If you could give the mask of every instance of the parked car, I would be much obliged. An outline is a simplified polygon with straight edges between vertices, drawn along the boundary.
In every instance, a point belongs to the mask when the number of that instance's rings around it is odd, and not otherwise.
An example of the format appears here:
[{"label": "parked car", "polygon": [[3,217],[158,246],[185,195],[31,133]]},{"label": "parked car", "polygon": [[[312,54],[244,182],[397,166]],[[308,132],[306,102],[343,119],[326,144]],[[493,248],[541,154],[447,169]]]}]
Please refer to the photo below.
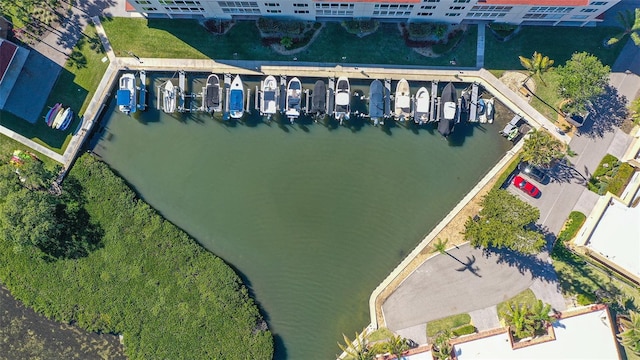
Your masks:
[{"label": "parked car", "polygon": [[541,193],[539,189],[534,185],[532,183],[528,182],[522,177],[518,175],[514,177],[513,184],[520,189],[531,196],[535,198],[539,197]]},{"label": "parked car", "polygon": [[527,162],[522,162],[517,166],[520,172],[532,178],[542,184],[547,184],[549,181],[549,177],[546,172],[532,165]]}]

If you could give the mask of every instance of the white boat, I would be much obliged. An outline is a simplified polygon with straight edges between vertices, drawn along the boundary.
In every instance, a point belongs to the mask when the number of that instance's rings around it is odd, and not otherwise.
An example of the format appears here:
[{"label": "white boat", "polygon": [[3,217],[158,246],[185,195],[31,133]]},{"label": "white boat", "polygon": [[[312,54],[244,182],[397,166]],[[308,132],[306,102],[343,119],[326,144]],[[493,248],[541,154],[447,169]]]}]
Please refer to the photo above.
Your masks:
[{"label": "white boat", "polygon": [[74,115],[73,111],[69,108],[65,111],[69,113],[65,116],[65,118],[61,124],[58,128],[58,129],[63,131],[67,129],[72,121],[73,121]]},{"label": "white boat", "polygon": [[66,108],[68,109],[61,110],[59,111],[54,120],[51,126],[51,127],[55,129],[59,129],[59,128],[65,120],[69,113],[70,109],[71,108]]},{"label": "white boat", "polygon": [[166,113],[174,113],[176,109],[176,102],[177,92],[175,87],[169,79],[164,86],[163,103],[163,111]]},{"label": "white boat", "polygon": [[119,111],[128,115],[136,112],[136,81],[134,73],[125,73],[120,77],[119,84],[119,89],[117,93],[117,102]]},{"label": "white boat", "polygon": [[493,123],[495,112],[494,102],[494,98],[489,98],[491,99],[486,100],[486,109],[485,111],[488,124],[489,123]]},{"label": "white boat", "polygon": [[205,110],[208,112],[219,112],[222,110],[221,99],[221,90],[219,78],[216,74],[210,74],[207,79],[205,90]]},{"label": "white boat", "polygon": [[394,105],[394,115],[397,121],[403,121],[408,120],[411,115],[410,103],[411,103],[410,87],[406,79],[401,79],[398,83],[396,89]]},{"label": "white boat", "polygon": [[334,115],[336,119],[340,121],[341,124],[343,120],[348,120],[350,115],[350,86],[349,81],[347,77],[339,77],[336,84],[335,97]]},{"label": "white boat", "polygon": [[260,102],[260,111],[262,115],[271,116],[277,112],[278,104],[277,94],[278,92],[278,84],[276,79],[274,76],[268,75],[262,83],[261,89]]},{"label": "white boat", "polygon": [[430,104],[430,96],[428,91],[425,87],[421,87],[416,93],[415,106],[415,111],[414,120],[416,123],[421,125],[427,123],[429,120],[429,116],[428,116]]},{"label": "white boat", "polygon": [[292,123],[298,116],[299,118],[300,112],[302,90],[302,85],[300,81],[296,76],[288,82],[286,96],[286,109],[285,113]]},{"label": "white boat", "polygon": [[238,74],[236,75],[232,82],[230,87],[229,100],[229,114],[232,119],[240,119],[244,114],[244,89],[242,81]]},{"label": "white boat", "polygon": [[480,123],[485,123],[487,122],[486,109],[486,104],[484,99],[480,98],[478,99],[477,108],[477,113],[478,119]]}]

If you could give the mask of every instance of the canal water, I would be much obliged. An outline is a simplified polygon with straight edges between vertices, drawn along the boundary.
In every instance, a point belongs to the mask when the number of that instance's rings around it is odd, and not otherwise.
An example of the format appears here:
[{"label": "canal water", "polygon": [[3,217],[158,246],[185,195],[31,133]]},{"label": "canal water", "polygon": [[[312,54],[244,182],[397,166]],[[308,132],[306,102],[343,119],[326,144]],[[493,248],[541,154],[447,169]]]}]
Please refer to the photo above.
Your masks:
[{"label": "canal water", "polygon": [[[338,354],[343,332],[351,337],[369,323],[368,299],[371,292],[388,274],[513,145],[497,133],[512,115],[499,106],[495,124],[458,124],[450,141],[441,137],[435,127],[394,126],[374,127],[365,120],[355,119],[345,126],[326,120],[315,123],[308,118],[292,125],[285,119],[267,123],[254,113],[242,122],[225,123],[207,114],[165,114],[156,109],[154,88],[172,74],[150,76],[151,88],[149,110],[129,117],[117,112],[114,100],[109,104],[93,140],[93,151],[129,182],[145,201],[235,268],[250,288],[275,336],[277,359],[329,359]],[[358,102],[368,85],[355,83],[352,89]],[[202,79],[189,83],[196,93],[202,85]],[[260,79],[255,78],[244,85],[253,89]],[[312,88],[315,79],[303,84],[305,88]]]}]

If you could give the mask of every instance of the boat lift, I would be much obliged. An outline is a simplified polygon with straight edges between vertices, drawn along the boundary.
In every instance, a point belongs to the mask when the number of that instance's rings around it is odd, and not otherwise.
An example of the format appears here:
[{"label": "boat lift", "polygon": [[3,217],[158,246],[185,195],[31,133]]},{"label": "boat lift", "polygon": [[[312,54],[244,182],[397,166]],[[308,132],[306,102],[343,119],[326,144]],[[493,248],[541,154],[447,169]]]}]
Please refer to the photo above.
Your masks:
[{"label": "boat lift", "polygon": [[439,119],[439,114],[435,113],[438,111],[436,107],[437,107],[437,103],[439,102],[439,98],[437,96],[438,81],[433,81],[431,84],[430,111],[429,109],[429,121],[431,122],[438,121]]},{"label": "boat lift", "polygon": [[468,121],[471,122],[477,122],[479,121],[477,113],[478,90],[478,85],[475,81],[472,85],[472,88],[470,102],[470,109]]},{"label": "boat lift", "polygon": [[385,79],[384,82],[384,109],[383,113],[385,118],[389,118],[392,116],[391,101],[391,79]]},{"label": "boat lift", "polygon": [[231,74],[227,73],[224,74],[224,79],[225,99],[223,113],[223,120],[229,120],[230,116],[229,114],[229,110],[230,88],[232,80],[231,78]]},{"label": "boat lift", "polygon": [[329,77],[328,80],[328,86],[327,90],[328,94],[327,105],[328,110],[327,113],[329,116],[333,116],[334,112],[335,104],[335,86],[336,86],[334,77]]},{"label": "boat lift", "polygon": [[310,101],[311,97],[309,96],[310,92],[310,89],[304,89],[305,99],[305,109],[300,109],[306,113],[307,115],[310,108]]},{"label": "boat lift", "polygon": [[[256,85],[255,89],[254,100],[254,109],[258,111],[260,110],[259,104],[259,100],[260,94],[263,92],[259,89],[262,89],[264,80],[260,80],[260,85]],[[261,113],[260,111],[260,115],[265,115]]]},{"label": "boat lift", "polygon": [[147,105],[146,98],[147,93],[146,84],[146,71],[141,69],[140,74],[140,79],[139,96],[139,100],[137,105],[138,109],[142,110],[142,111],[146,110]]},{"label": "boat lift", "polygon": [[286,99],[287,93],[286,95],[287,83],[287,76],[285,75],[281,75],[280,78],[280,82],[279,107],[281,112],[286,112]]}]

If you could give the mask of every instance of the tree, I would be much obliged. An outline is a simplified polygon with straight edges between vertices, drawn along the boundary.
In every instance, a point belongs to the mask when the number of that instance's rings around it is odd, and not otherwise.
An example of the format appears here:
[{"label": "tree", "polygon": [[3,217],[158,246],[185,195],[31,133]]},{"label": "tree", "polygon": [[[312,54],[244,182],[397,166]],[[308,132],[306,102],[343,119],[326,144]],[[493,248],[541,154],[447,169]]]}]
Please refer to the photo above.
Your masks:
[{"label": "tree", "polygon": [[348,360],[374,360],[375,354],[368,349],[368,340],[366,335],[359,335],[356,331],[354,341],[351,341],[347,336],[343,334],[343,338],[344,344],[337,343],[339,347],[347,356],[343,359]]},{"label": "tree", "polygon": [[634,10],[619,11],[617,14],[617,19],[619,24],[623,31],[617,34],[612,37],[607,41],[607,45],[612,45],[617,43],[625,37],[629,35],[636,46],[640,46],[640,8],[637,8]]},{"label": "tree", "polygon": [[520,63],[529,73],[528,77],[523,81],[523,84],[527,82],[531,77],[535,76],[546,86],[542,75],[551,69],[553,64],[554,64],[554,60],[551,60],[548,56],[544,56],[540,53],[534,52],[532,58],[526,58],[522,56],[519,56]]},{"label": "tree", "polygon": [[547,167],[551,165],[554,161],[562,159],[567,155],[564,144],[547,133],[547,132],[534,129],[525,141],[523,145],[522,160],[526,161],[533,165],[538,166]]},{"label": "tree", "polygon": [[473,246],[507,248],[523,253],[534,254],[539,252],[546,244],[544,237],[541,233],[527,228],[539,218],[539,210],[516,197],[505,190],[499,189],[488,192],[482,201],[482,209],[479,213],[479,219],[468,218],[465,224],[464,236]]},{"label": "tree", "polygon": [[447,254],[446,251],[447,247],[446,246],[448,242],[448,238],[443,241],[442,239],[437,239],[437,240],[434,244],[434,250],[431,252],[438,252],[441,254]]},{"label": "tree", "polygon": [[534,329],[536,333],[544,332],[546,328],[553,318],[550,316],[551,309],[551,305],[542,303],[542,300],[538,300],[530,310],[531,317],[534,322]]},{"label": "tree", "polygon": [[572,100],[577,110],[581,112],[586,111],[586,106],[591,99],[603,93],[608,82],[610,67],[602,64],[598,58],[585,52],[574,53],[564,66],[560,66],[555,70],[559,76],[558,91],[564,97]]},{"label": "tree", "polygon": [[535,331],[535,322],[533,318],[530,314],[530,310],[526,304],[520,304],[513,302],[507,304],[508,308],[502,313],[502,315],[506,323],[517,338],[521,339],[534,336]]},{"label": "tree", "polygon": [[625,330],[617,336],[621,344],[626,347],[630,350],[637,355],[640,355],[640,315],[636,312],[630,311],[628,317],[624,316],[619,318],[619,322],[622,327]]},{"label": "tree", "polygon": [[45,167],[44,163],[36,159],[30,159],[20,166],[18,170],[22,181],[25,187],[34,190],[39,190],[48,188],[53,178],[53,173]]},{"label": "tree", "polygon": [[384,345],[384,349],[389,353],[396,356],[399,360],[401,357],[402,353],[409,349],[409,345],[406,339],[399,336],[392,336]]},{"label": "tree", "polygon": [[452,345],[451,347],[450,340],[452,335],[450,330],[445,330],[438,333],[435,338],[432,346],[433,354],[437,359],[442,360],[447,360],[451,359]]},{"label": "tree", "polygon": [[293,39],[290,37],[283,37],[280,42],[281,45],[287,49],[291,48],[291,47],[293,44]]}]

